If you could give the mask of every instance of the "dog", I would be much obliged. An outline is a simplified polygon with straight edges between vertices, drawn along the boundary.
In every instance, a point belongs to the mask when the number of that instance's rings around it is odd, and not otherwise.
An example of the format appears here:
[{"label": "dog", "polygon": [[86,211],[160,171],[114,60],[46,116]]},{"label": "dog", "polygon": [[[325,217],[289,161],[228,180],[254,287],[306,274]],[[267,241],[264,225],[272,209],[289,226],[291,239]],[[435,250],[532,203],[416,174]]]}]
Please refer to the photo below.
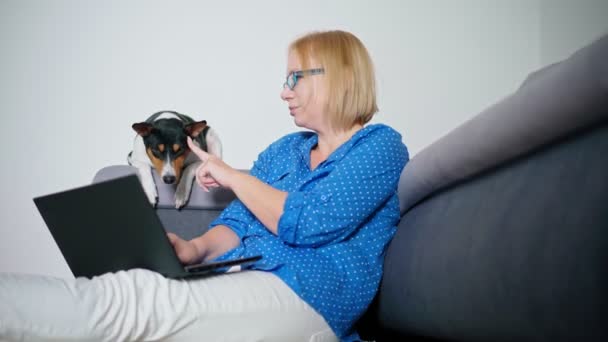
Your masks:
[{"label": "dog", "polygon": [[172,111],[161,111],[152,115],[144,122],[133,123],[132,128],[137,134],[135,138],[133,149],[129,154],[127,159],[129,164],[137,169],[142,186],[151,204],[156,207],[158,199],[158,194],[152,173],[154,169],[165,184],[177,184],[175,195],[175,208],[180,209],[188,202],[191,192],[196,170],[202,162],[188,147],[186,140],[188,136],[202,149],[222,159],[222,144],[216,132],[204,121],[195,121],[189,116]]}]

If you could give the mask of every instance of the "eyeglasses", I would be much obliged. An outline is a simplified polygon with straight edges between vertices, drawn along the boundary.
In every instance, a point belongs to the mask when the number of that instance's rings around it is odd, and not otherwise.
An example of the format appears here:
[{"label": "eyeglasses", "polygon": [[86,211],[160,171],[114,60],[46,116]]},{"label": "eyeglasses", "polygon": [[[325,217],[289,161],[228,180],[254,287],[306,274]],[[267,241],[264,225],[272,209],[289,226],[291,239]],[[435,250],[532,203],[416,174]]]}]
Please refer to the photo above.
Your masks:
[{"label": "eyeglasses", "polygon": [[314,69],[310,69],[297,71],[294,71],[287,75],[285,83],[283,84],[283,88],[287,87],[291,90],[293,90],[297,84],[298,80],[306,75],[315,75],[324,74],[324,69],[322,68],[318,68]]}]

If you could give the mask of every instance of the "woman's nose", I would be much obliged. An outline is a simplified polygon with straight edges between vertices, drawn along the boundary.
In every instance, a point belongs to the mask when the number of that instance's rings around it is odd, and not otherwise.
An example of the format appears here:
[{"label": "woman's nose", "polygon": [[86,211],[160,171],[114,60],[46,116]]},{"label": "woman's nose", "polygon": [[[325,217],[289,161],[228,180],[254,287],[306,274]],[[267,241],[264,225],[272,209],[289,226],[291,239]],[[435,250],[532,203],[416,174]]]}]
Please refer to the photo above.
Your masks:
[{"label": "woman's nose", "polygon": [[286,101],[292,98],[294,93],[293,90],[289,89],[289,87],[284,87],[280,94],[280,96],[282,100]]}]

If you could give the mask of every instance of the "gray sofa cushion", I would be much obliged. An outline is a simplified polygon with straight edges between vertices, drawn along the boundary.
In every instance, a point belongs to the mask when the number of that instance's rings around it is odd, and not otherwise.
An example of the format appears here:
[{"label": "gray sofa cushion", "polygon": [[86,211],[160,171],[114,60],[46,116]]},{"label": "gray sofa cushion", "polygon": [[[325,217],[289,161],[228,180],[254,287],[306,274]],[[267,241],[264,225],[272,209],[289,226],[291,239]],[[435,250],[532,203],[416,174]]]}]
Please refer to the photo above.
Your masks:
[{"label": "gray sofa cushion", "polygon": [[[195,184],[192,190],[190,199],[187,204],[183,209],[201,209],[220,210],[226,207],[235,197],[233,192],[224,188],[212,188],[209,192],[205,192]],[[164,183],[154,171],[153,176],[157,189],[159,198],[157,208],[162,209],[166,209],[175,208],[174,198],[175,190],[175,185],[169,185]],[[136,168],[126,165],[114,165],[103,168],[97,172],[92,182],[97,182],[137,173]]]},{"label": "gray sofa cushion", "polygon": [[404,335],[414,334],[465,341],[608,341],[608,230],[608,157],[608,123],[520,158],[438,193],[418,204],[403,216],[396,235],[387,252],[384,275],[378,297],[376,318],[385,331],[395,333],[391,340],[403,340]]},{"label": "gray sofa cushion", "polygon": [[427,196],[453,183],[464,179],[565,136],[577,130],[608,119],[608,36],[605,36],[592,44],[574,53],[570,58],[542,69],[532,74],[515,93],[487,109],[415,155],[405,167],[401,177],[399,187],[401,209],[402,213]]}]

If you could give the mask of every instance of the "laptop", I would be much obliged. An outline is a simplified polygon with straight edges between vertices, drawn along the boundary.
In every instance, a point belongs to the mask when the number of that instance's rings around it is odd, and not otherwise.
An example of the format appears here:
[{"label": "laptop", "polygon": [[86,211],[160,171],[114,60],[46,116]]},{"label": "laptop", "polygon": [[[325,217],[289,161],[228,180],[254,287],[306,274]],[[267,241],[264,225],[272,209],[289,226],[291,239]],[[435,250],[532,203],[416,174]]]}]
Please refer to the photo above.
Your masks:
[{"label": "laptop", "polygon": [[137,177],[135,174],[35,198],[33,200],[72,272],[77,277],[91,277],[105,273],[136,268],[142,268],[155,271],[169,278],[184,278],[205,276],[223,271],[232,266],[248,264],[260,259],[260,255],[251,257],[185,266],[179,260],[154,209],[149,202]]}]

